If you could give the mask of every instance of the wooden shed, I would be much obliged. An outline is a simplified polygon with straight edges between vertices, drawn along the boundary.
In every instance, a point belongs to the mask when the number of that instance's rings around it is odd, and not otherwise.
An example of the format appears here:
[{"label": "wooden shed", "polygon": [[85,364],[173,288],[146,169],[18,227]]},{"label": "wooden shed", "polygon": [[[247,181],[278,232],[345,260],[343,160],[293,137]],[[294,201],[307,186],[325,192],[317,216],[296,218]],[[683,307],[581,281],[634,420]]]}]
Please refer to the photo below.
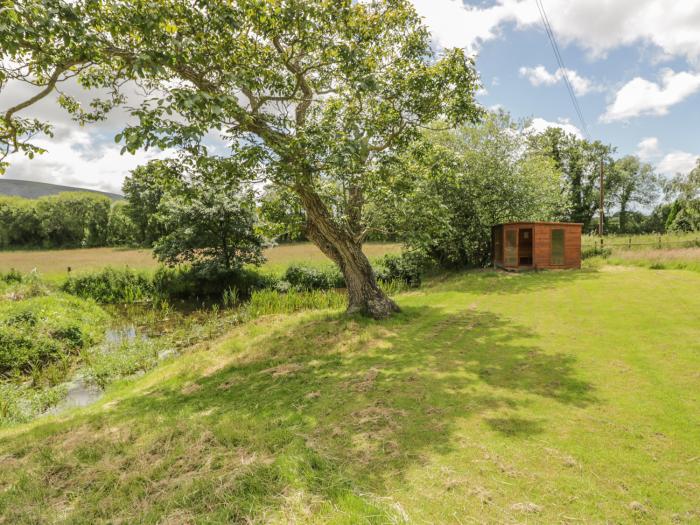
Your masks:
[{"label": "wooden shed", "polygon": [[581,267],[581,244],[582,224],[578,223],[543,222],[519,222],[499,224],[492,227],[492,259],[494,266],[510,270],[547,269],[568,269]]}]

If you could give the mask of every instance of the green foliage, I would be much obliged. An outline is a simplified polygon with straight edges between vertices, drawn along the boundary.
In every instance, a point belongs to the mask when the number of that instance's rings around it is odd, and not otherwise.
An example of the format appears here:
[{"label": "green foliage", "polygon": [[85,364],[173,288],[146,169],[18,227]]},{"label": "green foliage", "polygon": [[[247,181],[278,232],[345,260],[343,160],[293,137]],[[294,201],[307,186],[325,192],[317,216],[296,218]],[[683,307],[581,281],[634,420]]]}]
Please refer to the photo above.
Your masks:
[{"label": "green foliage", "polygon": [[17,197],[0,196],[0,247],[4,248],[28,246],[37,246],[44,237],[41,221],[37,213],[36,201]]},{"label": "green foliage", "polygon": [[[181,520],[205,523],[366,523],[505,522],[560,523],[563,515],[583,522],[664,523],[695,521],[700,463],[695,459],[698,439],[697,354],[700,275],[687,272],[659,273],[633,268],[621,271],[542,272],[516,275],[485,271],[443,277],[419,293],[409,293],[399,299],[404,312],[380,324],[328,311],[264,318],[237,328],[203,351],[186,352],[137,380],[113,385],[104,402],[29,426],[0,430],[1,483],[0,508],[7,523],[41,523],[60,513],[65,522],[80,523]],[[518,501],[539,505],[537,514],[518,510]],[[644,512],[629,506],[632,501],[642,502]]]},{"label": "green foliage", "polygon": [[601,162],[605,171],[609,176],[605,178],[606,208],[612,206],[617,198],[616,177],[610,175],[614,174],[613,148],[598,141],[590,142],[556,127],[551,127],[539,134],[532,134],[529,141],[531,150],[552,160],[556,169],[564,176],[562,189],[569,197],[567,221],[584,223],[584,231],[589,231],[592,220],[599,207],[599,187]]},{"label": "green foliage", "polygon": [[106,245],[109,234],[109,225],[111,202],[108,197],[90,192],[67,192],[31,200],[17,197],[0,197],[0,248],[35,247],[55,248],[60,247],[93,247]]},{"label": "green foliage", "polygon": [[551,160],[536,151],[529,150],[524,124],[515,124],[506,113],[491,114],[481,125],[465,126],[453,131],[431,132],[399,163],[388,166],[394,180],[392,191],[386,194],[385,204],[375,212],[382,215],[386,228],[397,232],[400,239],[413,250],[425,253],[443,266],[482,266],[488,263],[490,256],[491,226],[503,222],[519,220],[550,220],[559,218],[566,210],[567,194],[562,185],[561,176]]},{"label": "green foliage", "polygon": [[582,260],[590,259],[596,257],[600,257],[605,258],[609,257],[612,253],[612,249],[608,247],[601,247],[596,244],[596,245],[582,247],[581,256]]},{"label": "green foliage", "polygon": [[130,209],[130,204],[125,201],[117,201],[112,204],[109,215],[107,230],[106,244],[110,246],[134,246],[141,243],[138,228],[131,218]]},{"label": "green foliage", "polygon": [[687,174],[677,174],[667,185],[665,189],[668,198],[674,199],[672,207],[667,220],[666,226],[668,231],[677,232],[683,232],[700,231],[700,159],[695,168]]},{"label": "green foliage", "polygon": [[179,194],[183,185],[181,172],[173,161],[165,160],[153,160],[142,166],[137,167],[124,181],[122,189],[129,206],[123,210],[136,229],[135,242],[140,245],[149,246],[166,234],[166,229],[157,213],[162,199],[168,194],[174,195]]},{"label": "green foliage", "polygon": [[125,340],[115,344],[108,344],[94,352],[85,354],[86,358],[86,366],[85,375],[87,379],[103,388],[117,379],[130,376],[138,372],[143,372],[151,369],[158,363],[160,346],[157,341],[146,339],[137,338],[135,339]]},{"label": "green foliage", "polygon": [[25,384],[20,385],[10,382],[0,382],[0,427],[9,424],[26,422],[41,414],[61,400],[65,395],[65,387],[61,385],[38,389]]},{"label": "green foliage", "polygon": [[[130,123],[116,138],[129,153],[152,147],[176,150],[199,166],[206,163],[247,164],[247,176],[293,190],[305,210],[309,238],[333,250],[345,271],[355,271],[366,293],[352,302],[368,313],[382,318],[397,309],[377,288],[360,247],[370,225],[363,213],[387,182],[378,166],[402,151],[419,136],[423,127],[439,119],[451,125],[477,121],[482,113],[474,99],[479,83],[473,60],[463,49],[433,49],[429,31],[409,0],[295,2],[263,2],[256,0],[200,3],[181,0],[130,3],[83,0],[59,3],[60,8],[47,10],[43,0],[26,0],[3,15],[0,31],[1,52],[3,75],[19,80],[17,70],[46,88],[47,95],[70,70],[81,86],[106,90],[108,97],[92,103],[89,111],[64,94],[58,102],[81,122],[100,120],[112,106],[126,103],[119,89],[135,80],[150,93],[132,109]],[[8,142],[31,134],[11,110],[1,118]],[[212,131],[231,149],[228,157],[212,156],[204,145]],[[133,216],[146,238],[147,220]],[[25,102],[29,106],[41,99],[43,94]],[[42,45],[36,45],[37,34],[42,35]],[[166,260],[176,251],[166,250]],[[41,131],[42,122],[33,123]]]},{"label": "green foliage", "polygon": [[404,252],[399,255],[387,254],[377,262],[378,268],[376,271],[377,279],[385,283],[398,282],[402,282],[411,287],[416,287],[420,286],[423,275],[430,266],[430,260],[423,252]]},{"label": "green foliage", "polygon": [[0,280],[8,284],[13,283],[22,283],[24,279],[23,274],[17,270],[12,267],[8,272],[4,273],[0,273]]},{"label": "green foliage", "polygon": [[161,267],[154,272],[138,271],[127,268],[118,269],[108,267],[100,271],[83,273],[69,277],[62,286],[63,291],[84,298],[90,298],[102,304],[130,304],[148,302],[156,303],[165,299],[202,300],[221,300],[223,293],[228,290],[237,289],[237,299],[247,299],[254,290],[274,286],[276,278],[248,268],[241,268],[230,270],[214,267],[181,267],[175,268]]},{"label": "green foliage", "polygon": [[261,222],[260,227],[263,234],[268,238],[278,241],[301,241],[306,240],[304,229],[305,229],[306,217],[301,203],[296,195],[287,188],[268,185],[259,200],[258,212]]},{"label": "green foliage", "polygon": [[660,181],[653,168],[650,164],[641,162],[637,156],[629,155],[615,161],[612,172],[607,175],[610,179],[613,201],[619,208],[618,232],[627,233],[635,231],[634,225],[630,223],[630,205],[648,206],[654,203],[660,195]]},{"label": "green foliage", "polygon": [[41,222],[44,241],[46,247],[79,247],[104,246],[106,243],[111,200],[105,196],[89,192],[79,193],[73,193],[69,192],[37,199],[36,206],[38,216]]},{"label": "green foliage", "polygon": [[151,300],[154,295],[155,289],[153,281],[149,273],[132,270],[128,268],[118,269],[108,267],[98,272],[86,273],[69,277],[62,286],[63,291],[83,298],[90,298],[100,303],[106,304],[110,303],[129,304]]},{"label": "green foliage", "polygon": [[325,290],[345,287],[345,282],[343,277],[336,267],[315,267],[298,264],[291,264],[283,274],[282,279],[298,291],[309,290]]},{"label": "green foliage", "polygon": [[262,253],[262,238],[255,231],[256,218],[254,193],[251,187],[237,183],[230,171],[223,173],[217,171],[224,165],[217,163],[208,163],[206,169],[200,164],[179,193],[165,195],[159,206],[159,220],[167,233],[155,241],[154,253],[159,260],[171,266],[186,263],[195,268],[217,267],[230,272],[247,264],[260,265],[264,260]]},{"label": "green foliage", "polygon": [[240,268],[232,270],[227,270],[216,267],[203,267],[193,268],[189,267],[173,268],[160,267],[153,276],[153,286],[156,297],[162,297],[195,300],[212,300],[217,301],[222,299],[222,294],[229,290],[237,289],[237,299],[244,299],[249,298],[253,291],[274,286],[276,280],[273,276],[248,268]]},{"label": "green foliage", "polygon": [[8,300],[0,301],[0,374],[7,375],[29,373],[34,369],[62,359],[69,355],[74,355],[82,349],[90,346],[101,340],[107,318],[106,314],[93,302],[62,294],[33,297],[12,301]]}]

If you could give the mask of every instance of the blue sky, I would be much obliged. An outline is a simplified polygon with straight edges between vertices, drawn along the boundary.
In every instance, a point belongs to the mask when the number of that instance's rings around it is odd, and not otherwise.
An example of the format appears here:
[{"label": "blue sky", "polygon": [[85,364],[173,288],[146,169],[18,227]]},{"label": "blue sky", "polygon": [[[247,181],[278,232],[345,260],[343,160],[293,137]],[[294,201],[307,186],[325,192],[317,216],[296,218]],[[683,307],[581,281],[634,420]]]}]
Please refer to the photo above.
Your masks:
[{"label": "blue sky", "polygon": [[[665,175],[689,171],[700,154],[698,126],[700,122],[700,0],[542,0],[559,43],[570,78],[576,90],[591,137],[616,146],[618,155],[638,154]],[[477,65],[484,88],[477,98],[486,107],[502,107],[518,118],[532,118],[536,127],[559,126],[580,134],[582,127],[573,108],[534,0],[411,0],[431,31],[436,47],[462,47],[477,55]],[[169,155],[153,151],[121,156],[113,138],[128,117],[124,112],[116,112],[105,122],[83,128],[78,127],[49,99],[32,108],[31,115],[49,119],[56,124],[56,138],[39,142],[50,151],[32,161],[16,156],[6,176],[114,191],[119,191],[123,180],[130,170],[150,159]],[[14,97],[27,95],[10,87],[0,94],[0,109]]]},{"label": "blue sky", "polygon": [[[659,0],[541,0],[555,33],[591,137],[617,146],[618,155],[638,154],[666,175],[691,169],[700,153],[698,126],[700,122],[700,2]],[[420,14],[424,16],[438,46],[466,48],[477,55],[477,65],[485,90],[478,98],[486,107],[501,106],[517,118],[532,117],[539,126],[562,125],[568,130],[581,132],[582,126],[575,112],[534,0],[500,0],[487,2],[452,0],[413,0]]]}]

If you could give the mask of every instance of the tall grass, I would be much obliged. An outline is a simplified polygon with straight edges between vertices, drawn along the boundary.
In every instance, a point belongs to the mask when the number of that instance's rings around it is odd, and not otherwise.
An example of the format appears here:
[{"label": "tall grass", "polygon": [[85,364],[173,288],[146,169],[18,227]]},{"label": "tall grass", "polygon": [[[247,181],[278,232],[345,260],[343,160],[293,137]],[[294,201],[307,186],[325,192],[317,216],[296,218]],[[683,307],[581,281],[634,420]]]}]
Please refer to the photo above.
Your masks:
[{"label": "tall grass", "polygon": [[299,291],[292,289],[285,293],[267,289],[254,292],[247,307],[248,314],[253,318],[265,315],[276,314],[287,314],[303,310],[320,309],[340,309],[346,305],[347,297],[345,291],[331,290],[321,290]]}]

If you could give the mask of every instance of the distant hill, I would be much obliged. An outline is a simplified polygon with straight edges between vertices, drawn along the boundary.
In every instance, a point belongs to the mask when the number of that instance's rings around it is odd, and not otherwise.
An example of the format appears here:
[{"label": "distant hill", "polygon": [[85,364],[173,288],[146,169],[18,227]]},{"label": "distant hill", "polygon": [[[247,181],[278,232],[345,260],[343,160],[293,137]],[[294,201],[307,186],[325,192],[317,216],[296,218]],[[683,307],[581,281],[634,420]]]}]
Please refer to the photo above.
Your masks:
[{"label": "distant hill", "polygon": [[0,176],[0,195],[17,196],[33,199],[49,195],[54,195],[64,192],[88,192],[101,194],[113,200],[119,200],[125,198],[118,194],[88,189],[58,185],[40,182],[12,179],[5,179]]}]

